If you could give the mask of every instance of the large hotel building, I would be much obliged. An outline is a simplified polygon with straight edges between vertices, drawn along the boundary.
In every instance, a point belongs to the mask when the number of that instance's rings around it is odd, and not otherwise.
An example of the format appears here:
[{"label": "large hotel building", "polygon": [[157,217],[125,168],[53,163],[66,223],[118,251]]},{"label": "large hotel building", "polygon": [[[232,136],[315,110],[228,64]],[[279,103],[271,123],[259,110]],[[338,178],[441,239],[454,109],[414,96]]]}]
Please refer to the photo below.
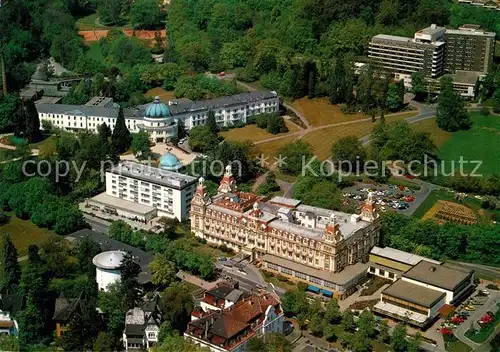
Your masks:
[{"label": "large hotel building", "polygon": [[[165,142],[169,139],[177,136],[178,124],[182,124],[186,130],[206,123],[209,111],[213,112],[217,123],[221,126],[229,126],[239,123],[246,123],[248,118],[255,115],[279,111],[279,97],[276,92],[266,91],[255,91],[242,93],[210,100],[194,101],[187,99],[182,99],[170,101],[166,104],[162,103],[159,97],[155,97],[154,101],[149,104],[130,109],[123,109],[123,114],[128,130],[133,133],[141,131],[147,131],[154,142]],[[102,97],[95,97],[83,105],[72,105],[40,103],[36,105],[40,121],[48,121],[54,126],[69,131],[78,131],[87,130],[97,133],[99,125],[105,123],[113,130],[120,110],[118,105],[110,98]]]},{"label": "large hotel building", "polygon": [[373,64],[394,75],[396,80],[404,80],[406,86],[411,86],[411,74],[415,72],[423,72],[434,90],[438,89],[439,85],[437,79],[444,74],[450,74],[454,84],[454,88],[464,96],[474,96],[474,88],[478,79],[484,76],[492,68],[495,45],[495,33],[482,30],[476,25],[465,25],[457,29],[445,29],[434,24],[415,33],[413,38],[380,34],[373,37],[369,44],[368,57]]},{"label": "large hotel building", "polygon": [[354,291],[356,286],[365,278],[368,266],[362,263],[367,261],[370,251],[379,242],[379,220],[373,200],[370,196],[360,214],[349,214],[315,207],[303,204],[298,200],[281,197],[274,197],[269,200],[252,193],[239,192],[229,166],[219,186],[217,195],[210,198],[201,178],[191,201],[191,228],[195,235],[213,244],[226,246],[262,262],[263,269],[282,275],[294,280],[308,283],[313,291],[342,299]]}]

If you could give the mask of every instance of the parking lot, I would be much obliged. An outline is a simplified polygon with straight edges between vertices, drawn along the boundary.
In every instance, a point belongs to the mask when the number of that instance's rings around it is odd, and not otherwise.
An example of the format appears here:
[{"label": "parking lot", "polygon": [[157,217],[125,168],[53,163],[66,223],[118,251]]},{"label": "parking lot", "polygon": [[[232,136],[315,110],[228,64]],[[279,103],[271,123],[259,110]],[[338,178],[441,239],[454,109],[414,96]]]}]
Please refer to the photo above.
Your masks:
[{"label": "parking lot", "polygon": [[410,209],[415,210],[420,203],[419,201],[417,206],[415,201],[416,201],[419,194],[413,190],[403,186],[390,185],[382,185],[378,186],[361,184],[343,189],[342,194],[343,202],[346,206],[351,204],[355,206],[356,210],[360,209],[364,203],[367,197],[369,192],[372,192],[376,204],[380,212],[392,211],[404,212]]}]

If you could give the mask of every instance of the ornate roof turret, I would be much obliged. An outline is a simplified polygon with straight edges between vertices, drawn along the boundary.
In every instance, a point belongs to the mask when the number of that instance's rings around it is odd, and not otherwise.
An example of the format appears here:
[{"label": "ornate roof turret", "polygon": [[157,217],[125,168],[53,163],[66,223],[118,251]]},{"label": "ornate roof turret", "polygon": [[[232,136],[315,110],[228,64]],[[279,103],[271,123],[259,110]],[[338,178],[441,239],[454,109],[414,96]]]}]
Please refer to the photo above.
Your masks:
[{"label": "ornate roof turret", "polygon": [[337,221],[335,213],[332,213],[330,216],[329,222],[325,229],[324,236],[325,240],[327,241],[336,242],[342,239],[342,233],[341,233],[339,224]]},{"label": "ornate roof turret", "polygon": [[229,164],[228,164],[225,169],[225,173],[222,179],[218,188],[218,192],[227,193],[237,193],[238,191],[236,181],[233,176],[232,171],[231,165]]},{"label": "ornate roof turret", "polygon": [[208,193],[206,186],[204,185],[204,181],[205,181],[203,177],[199,177],[198,184],[196,188],[192,202],[195,204],[200,205],[206,205],[210,203],[211,199]]},{"label": "ornate roof turret", "polygon": [[365,221],[372,222],[379,217],[379,215],[377,211],[375,206],[375,202],[373,198],[373,193],[369,191],[367,199],[364,205],[361,210],[361,219]]}]

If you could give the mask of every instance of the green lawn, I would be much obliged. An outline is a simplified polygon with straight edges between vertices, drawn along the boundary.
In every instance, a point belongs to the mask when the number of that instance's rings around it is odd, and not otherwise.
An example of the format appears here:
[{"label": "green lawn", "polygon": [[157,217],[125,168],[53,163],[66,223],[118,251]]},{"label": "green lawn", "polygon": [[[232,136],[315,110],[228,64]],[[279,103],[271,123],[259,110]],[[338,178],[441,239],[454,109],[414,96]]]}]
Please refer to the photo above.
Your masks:
[{"label": "green lawn", "polygon": [[86,56],[99,62],[105,62],[105,58],[101,51],[100,47],[99,42],[93,42],[87,44],[89,48],[90,49],[86,52]]},{"label": "green lawn", "polygon": [[132,28],[130,24],[126,21],[120,26],[112,27],[114,26],[107,26],[97,21],[97,25],[95,20],[99,17],[97,13],[94,13],[87,16],[77,19],[76,24],[77,29],[82,31],[87,30],[91,30],[95,29],[98,30],[102,30],[114,28]]},{"label": "green lawn", "polygon": [[0,162],[10,160],[16,158],[16,153],[14,150],[4,149],[0,149]]},{"label": "green lawn", "polygon": [[[445,172],[449,173],[452,168],[452,161],[455,161],[455,169],[458,170],[459,166],[458,162],[461,156],[466,161],[481,161],[481,165],[476,173],[486,175],[494,173],[500,173],[500,116],[493,115],[485,116],[475,112],[470,114],[473,121],[473,126],[471,130],[454,132],[452,136],[442,147],[439,152],[439,156],[445,163]],[[468,173],[472,172],[475,167],[475,163],[463,164],[463,169]]]},{"label": "green lawn", "polygon": [[[443,190],[435,190],[429,194],[429,195],[415,212],[413,215],[417,217],[422,218],[432,207],[438,200],[443,200],[447,201],[456,202],[454,198],[454,193]],[[494,214],[500,215],[500,211],[494,211],[482,209],[480,200],[470,197],[465,198],[462,204],[472,209],[477,214],[479,223],[490,223],[491,217]]]},{"label": "green lawn", "polygon": [[19,257],[27,254],[28,245],[41,243],[49,239],[57,236],[56,234],[46,229],[39,228],[29,220],[23,220],[18,218],[12,213],[7,213],[10,217],[10,221],[6,224],[0,227],[0,234],[6,233],[10,234],[13,243],[17,249]]},{"label": "green lawn", "polygon": [[445,348],[447,352],[469,352],[473,349],[464,343],[458,340],[457,341],[451,342],[446,343],[446,347]]},{"label": "green lawn", "polygon": [[54,135],[45,135],[43,140],[37,143],[34,143],[29,146],[33,149],[38,149],[51,147],[55,147],[58,138]]}]

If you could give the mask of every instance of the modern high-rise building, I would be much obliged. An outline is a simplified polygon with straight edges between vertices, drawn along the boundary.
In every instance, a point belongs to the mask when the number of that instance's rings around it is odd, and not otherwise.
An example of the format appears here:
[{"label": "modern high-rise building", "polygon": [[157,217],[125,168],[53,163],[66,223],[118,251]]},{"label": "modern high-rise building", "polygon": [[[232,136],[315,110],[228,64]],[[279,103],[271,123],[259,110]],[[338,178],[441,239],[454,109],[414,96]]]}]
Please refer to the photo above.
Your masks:
[{"label": "modern high-rise building", "polygon": [[457,29],[447,29],[445,33],[445,41],[446,45],[445,54],[445,68],[447,72],[455,72],[459,70],[464,71],[474,71],[487,73],[492,67],[495,44],[495,33],[483,31],[478,25],[465,25]]},{"label": "modern high-rise building", "polygon": [[445,28],[433,25],[417,32],[413,38],[381,34],[374,36],[369,44],[369,57],[374,64],[384,69],[397,74],[410,75],[414,72],[423,71],[428,77],[437,77],[443,74],[444,70],[444,38]]},{"label": "modern high-rise building", "polygon": [[444,74],[450,74],[455,90],[464,96],[471,97],[475,95],[475,88],[477,81],[491,69],[495,47],[495,33],[482,31],[478,25],[465,25],[457,29],[445,29],[434,24],[416,32],[413,38],[380,34],[373,37],[369,45],[369,52],[368,56],[372,64],[389,73],[393,73],[395,80],[404,80],[406,87],[411,86],[411,75],[415,72],[423,72],[427,78],[430,91],[436,93],[439,89],[439,78]]}]

